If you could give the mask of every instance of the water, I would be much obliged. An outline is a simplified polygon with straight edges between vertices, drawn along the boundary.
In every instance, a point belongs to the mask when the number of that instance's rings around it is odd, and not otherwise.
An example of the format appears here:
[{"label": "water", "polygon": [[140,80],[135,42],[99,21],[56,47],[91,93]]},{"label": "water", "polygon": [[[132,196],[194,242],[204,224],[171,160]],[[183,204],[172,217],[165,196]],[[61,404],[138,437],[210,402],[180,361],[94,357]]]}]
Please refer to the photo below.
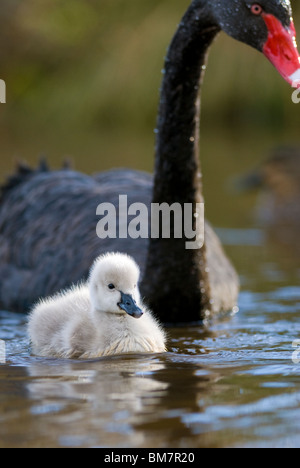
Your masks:
[{"label": "water", "polygon": [[169,329],[168,353],[161,355],[140,355],[105,358],[85,362],[47,359],[32,356],[25,330],[26,317],[5,312],[0,313],[0,339],[6,342],[6,362],[0,366],[0,447],[87,447],[152,448],[241,447],[300,447],[300,341],[299,314],[300,310],[299,263],[268,244],[262,231],[252,229],[219,230],[224,241],[231,239],[226,247],[241,273],[242,288],[239,313],[207,328],[193,327]]}]

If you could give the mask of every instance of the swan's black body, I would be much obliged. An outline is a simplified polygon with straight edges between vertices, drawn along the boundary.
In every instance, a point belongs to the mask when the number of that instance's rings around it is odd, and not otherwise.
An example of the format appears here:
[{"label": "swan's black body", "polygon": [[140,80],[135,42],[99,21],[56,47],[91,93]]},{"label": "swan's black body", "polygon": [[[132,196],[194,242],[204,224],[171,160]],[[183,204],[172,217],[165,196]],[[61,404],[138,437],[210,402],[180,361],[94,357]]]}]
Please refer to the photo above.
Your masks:
[{"label": "swan's black body", "polygon": [[[130,254],[138,261],[144,274],[141,289],[149,304],[161,320],[169,322],[184,322],[197,321],[211,311],[216,313],[232,309],[236,304],[238,292],[238,281],[236,273],[227,259],[213,231],[207,226],[205,246],[200,250],[185,250],[185,239],[153,239],[149,241],[142,239],[99,240],[96,235],[96,207],[103,202],[118,204],[118,194],[128,194],[128,204],[138,201],[150,205],[151,201],[158,203],[196,203],[202,201],[201,177],[198,154],[198,97],[207,51],[215,36],[222,29],[234,38],[245,42],[261,51],[267,37],[267,28],[262,18],[253,17],[250,9],[253,2],[245,0],[194,0],[183,19],[173,40],[167,56],[158,123],[157,151],[154,184],[150,176],[133,171],[120,171],[101,174],[95,177],[89,177],[69,170],[54,172],[43,169],[33,172],[23,169],[3,191],[0,206],[0,307],[12,310],[26,311],[40,296],[51,294],[85,277],[96,256],[103,252],[116,250]],[[289,24],[291,14],[289,2],[285,0],[263,0],[259,2],[265,10],[279,18],[283,25]]]}]

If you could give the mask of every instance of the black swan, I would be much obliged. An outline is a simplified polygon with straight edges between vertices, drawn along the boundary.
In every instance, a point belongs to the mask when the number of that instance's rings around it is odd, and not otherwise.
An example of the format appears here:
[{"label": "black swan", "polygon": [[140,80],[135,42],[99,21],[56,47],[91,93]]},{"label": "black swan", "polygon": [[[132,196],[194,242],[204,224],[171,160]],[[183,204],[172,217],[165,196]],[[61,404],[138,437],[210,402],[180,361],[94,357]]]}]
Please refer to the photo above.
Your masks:
[{"label": "black swan", "polygon": [[118,170],[91,177],[69,170],[51,172],[43,165],[35,171],[22,165],[2,189],[0,205],[0,307],[8,310],[27,311],[38,298],[52,294],[86,277],[95,258],[103,252],[119,250],[133,256],[141,267],[143,275],[141,291],[153,311],[162,321],[175,323],[197,321],[209,315],[231,310],[236,306],[239,288],[238,278],[211,227],[207,223],[204,246],[197,250],[185,249],[186,239],[113,239],[99,240],[96,235],[96,226],[99,219],[96,215],[96,207],[104,201],[117,205],[119,194],[128,195],[128,203],[141,202],[150,207],[151,200],[156,203],[195,203],[203,201],[198,153],[199,115],[199,91],[204,73],[207,53],[210,45],[221,30],[264,53],[290,85],[300,78],[300,67],[289,0],[262,0],[255,2],[248,0],[194,0],[183,17],[167,54],[157,129],[157,145],[154,183],[151,176],[136,171]]}]

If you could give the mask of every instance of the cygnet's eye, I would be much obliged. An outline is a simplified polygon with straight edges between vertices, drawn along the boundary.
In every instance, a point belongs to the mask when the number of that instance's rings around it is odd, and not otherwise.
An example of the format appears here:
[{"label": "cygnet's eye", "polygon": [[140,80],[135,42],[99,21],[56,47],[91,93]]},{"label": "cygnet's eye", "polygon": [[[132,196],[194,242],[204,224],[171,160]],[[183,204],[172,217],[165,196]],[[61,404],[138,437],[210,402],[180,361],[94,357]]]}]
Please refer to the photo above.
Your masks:
[{"label": "cygnet's eye", "polygon": [[108,287],[110,290],[114,290],[115,289],[115,285],[111,283],[108,285]]}]

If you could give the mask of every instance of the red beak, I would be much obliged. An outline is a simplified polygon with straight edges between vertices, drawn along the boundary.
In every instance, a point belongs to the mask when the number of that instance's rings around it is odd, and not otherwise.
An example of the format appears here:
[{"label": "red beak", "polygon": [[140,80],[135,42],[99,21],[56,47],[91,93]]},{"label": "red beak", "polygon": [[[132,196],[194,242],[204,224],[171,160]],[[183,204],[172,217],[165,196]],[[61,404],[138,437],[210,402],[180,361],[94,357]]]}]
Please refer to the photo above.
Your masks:
[{"label": "red beak", "polygon": [[263,14],[263,18],[267,26],[268,32],[268,38],[263,48],[263,53],[271,62],[286,81],[296,88],[300,88],[300,57],[297,48],[296,37],[296,33],[293,21],[291,20],[290,26],[286,29],[277,18],[270,14]]}]

